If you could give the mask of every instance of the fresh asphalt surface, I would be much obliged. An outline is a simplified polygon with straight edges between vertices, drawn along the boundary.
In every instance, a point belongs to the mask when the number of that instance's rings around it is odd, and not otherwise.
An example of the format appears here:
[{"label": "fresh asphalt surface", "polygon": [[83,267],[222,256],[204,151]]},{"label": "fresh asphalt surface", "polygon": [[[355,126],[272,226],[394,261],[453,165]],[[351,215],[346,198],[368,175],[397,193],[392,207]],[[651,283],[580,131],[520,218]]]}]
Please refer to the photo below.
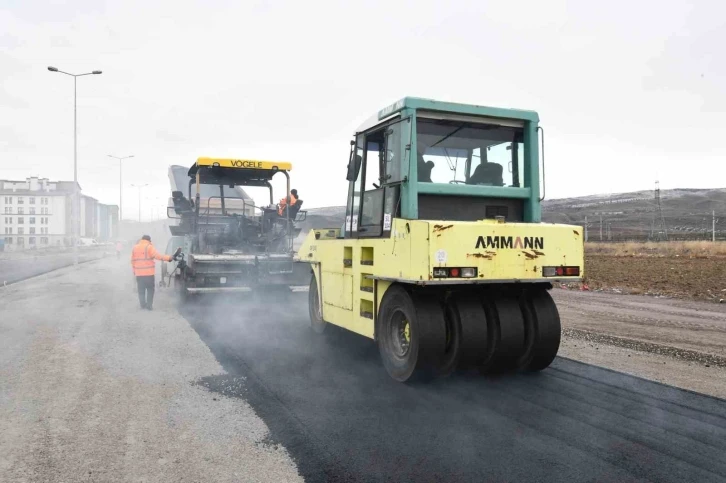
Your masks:
[{"label": "fresh asphalt surface", "polygon": [[279,302],[241,304],[235,299],[205,299],[179,309],[230,375],[205,379],[202,384],[223,394],[247,400],[271,429],[271,444],[280,443],[292,454],[305,481],[445,481],[460,482],[541,481],[591,481],[726,482],[726,402],[558,357],[550,368],[535,375],[512,375],[493,378],[459,374],[424,385],[405,385],[392,381],[383,369],[374,342],[331,326],[319,337],[308,328],[307,301],[302,296],[298,307],[281,306]]},{"label": "fresh asphalt surface", "polygon": [[[47,254],[36,256],[17,258],[0,259],[0,285],[14,283],[58,269],[72,265],[74,260],[72,252],[67,253]],[[97,259],[104,256],[103,251],[97,250],[82,250],[79,254],[79,262],[81,263]]]}]

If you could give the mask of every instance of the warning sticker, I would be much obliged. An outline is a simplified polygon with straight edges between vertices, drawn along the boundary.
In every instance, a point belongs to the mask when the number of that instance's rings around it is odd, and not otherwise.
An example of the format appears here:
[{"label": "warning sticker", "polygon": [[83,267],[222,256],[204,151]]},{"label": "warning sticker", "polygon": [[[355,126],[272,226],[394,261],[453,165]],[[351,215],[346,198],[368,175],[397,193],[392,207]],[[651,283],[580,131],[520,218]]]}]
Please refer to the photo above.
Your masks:
[{"label": "warning sticker", "polygon": [[383,230],[388,232],[391,228],[391,214],[389,213],[384,214]]},{"label": "warning sticker", "polygon": [[444,249],[440,249],[436,251],[435,257],[438,263],[443,264],[447,263],[447,253]]}]

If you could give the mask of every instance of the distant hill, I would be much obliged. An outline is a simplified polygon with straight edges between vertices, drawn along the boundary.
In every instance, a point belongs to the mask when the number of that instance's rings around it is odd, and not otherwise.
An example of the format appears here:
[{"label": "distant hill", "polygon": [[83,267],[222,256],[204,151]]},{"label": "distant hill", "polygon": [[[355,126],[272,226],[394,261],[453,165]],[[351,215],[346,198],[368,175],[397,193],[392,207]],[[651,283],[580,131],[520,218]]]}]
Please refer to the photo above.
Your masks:
[{"label": "distant hill", "polygon": [[[660,216],[653,190],[627,193],[593,195],[581,197],[547,200],[543,204],[543,221],[584,225],[587,218],[590,240],[600,240],[600,220],[602,216],[602,231],[604,240],[608,240],[608,226],[611,239],[628,239],[633,240],[659,237],[661,224]],[[726,188],[720,189],[684,189],[660,190],[662,213],[669,238],[676,239],[699,239],[710,238],[712,227],[712,212],[715,211],[718,219],[716,227],[718,237],[726,237]]]},{"label": "distant hill", "polygon": [[[641,240],[662,237],[660,233],[660,218],[653,190],[626,193],[591,195],[580,197],[546,200],[543,203],[543,221],[553,223],[562,223],[585,226],[586,216],[590,241],[600,239],[600,219],[602,215],[603,240]],[[726,188],[720,189],[683,189],[661,190],[661,204],[667,232],[670,239],[710,239],[712,224],[712,211],[716,212],[717,221],[716,228],[718,238],[726,239]],[[344,223],[345,206],[308,209],[307,221],[302,225],[304,231],[315,228],[338,227]]]}]

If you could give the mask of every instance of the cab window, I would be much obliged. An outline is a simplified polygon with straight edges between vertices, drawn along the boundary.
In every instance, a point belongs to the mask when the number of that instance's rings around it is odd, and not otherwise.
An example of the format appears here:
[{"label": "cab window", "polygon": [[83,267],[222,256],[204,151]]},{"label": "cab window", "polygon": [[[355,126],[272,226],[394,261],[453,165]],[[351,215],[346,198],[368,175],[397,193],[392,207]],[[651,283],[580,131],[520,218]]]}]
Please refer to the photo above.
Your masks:
[{"label": "cab window", "polygon": [[417,123],[417,151],[418,181],[423,182],[490,186],[523,187],[524,159],[523,127],[510,127],[458,121],[419,119]]},{"label": "cab window", "polygon": [[384,178],[385,160],[385,129],[366,135],[366,148],[364,158],[363,174],[364,178],[364,189],[360,216],[359,231],[362,236],[372,236],[379,235],[383,216],[383,190],[381,186]]},{"label": "cab window", "polygon": [[410,126],[408,120],[393,122],[367,133],[358,135],[356,140],[354,154],[360,157],[362,164],[356,180],[351,181],[346,226],[347,236],[362,237],[371,237],[380,236],[391,229],[391,220],[398,208],[397,198],[400,191],[398,184],[404,179],[403,156],[405,150],[404,143],[408,143],[409,136],[405,136],[405,127]]}]

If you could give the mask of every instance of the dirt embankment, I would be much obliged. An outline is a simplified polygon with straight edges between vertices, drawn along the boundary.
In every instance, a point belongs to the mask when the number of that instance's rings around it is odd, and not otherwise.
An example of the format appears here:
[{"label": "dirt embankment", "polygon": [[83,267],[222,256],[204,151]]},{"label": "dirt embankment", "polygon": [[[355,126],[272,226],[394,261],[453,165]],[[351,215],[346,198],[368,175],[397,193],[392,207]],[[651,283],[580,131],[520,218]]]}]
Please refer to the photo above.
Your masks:
[{"label": "dirt embankment", "polygon": [[688,299],[706,300],[716,302],[726,299],[726,243],[717,243],[696,242],[692,243],[631,244],[590,244],[586,246],[586,282],[590,289],[629,294],[646,294]]}]

